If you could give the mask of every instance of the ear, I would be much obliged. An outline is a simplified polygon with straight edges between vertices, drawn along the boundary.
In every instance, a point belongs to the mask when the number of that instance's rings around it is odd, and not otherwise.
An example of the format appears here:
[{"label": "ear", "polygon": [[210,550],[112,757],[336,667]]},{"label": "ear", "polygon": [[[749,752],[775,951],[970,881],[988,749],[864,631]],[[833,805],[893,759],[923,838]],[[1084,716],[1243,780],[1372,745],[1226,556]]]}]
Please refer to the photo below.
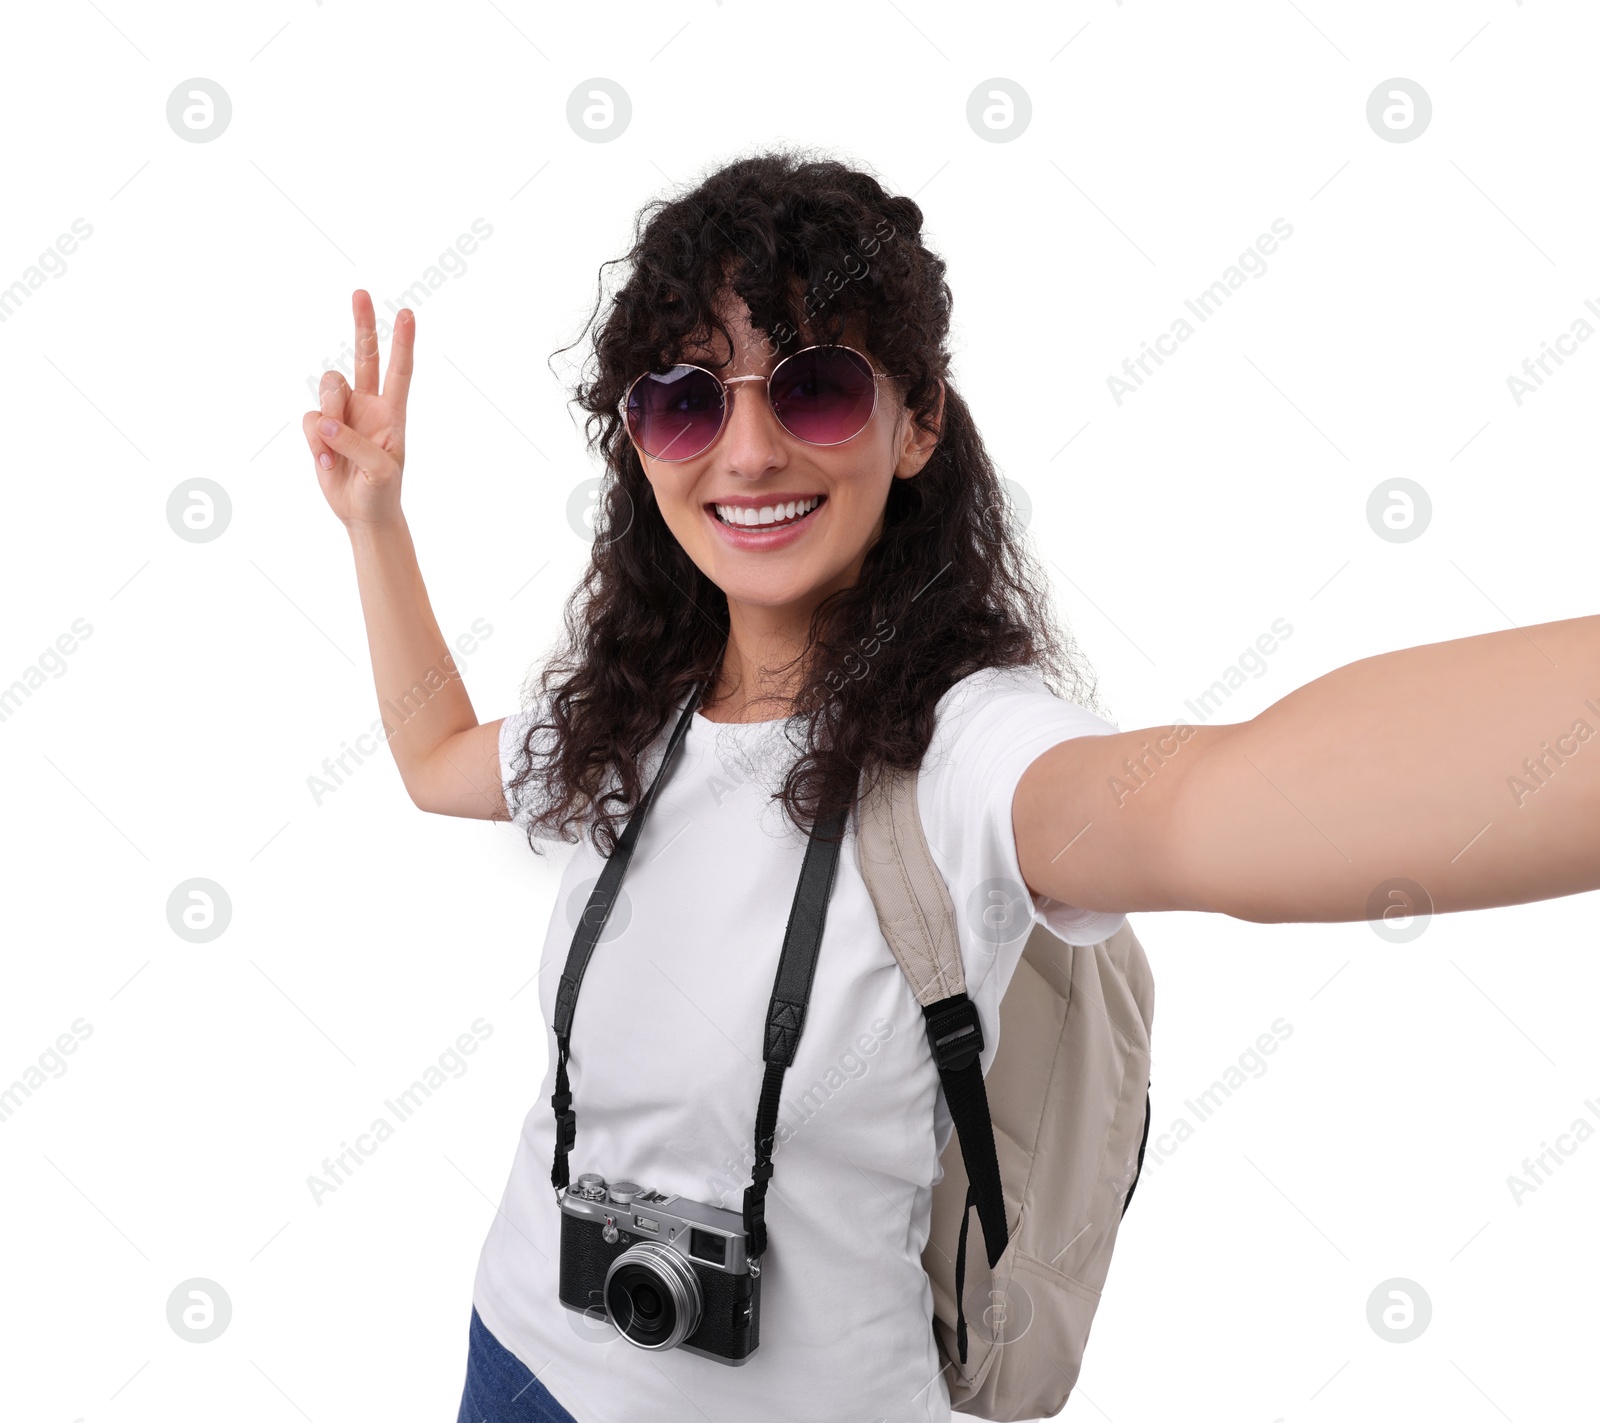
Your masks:
[{"label": "ear", "polygon": [[896,478],[909,479],[919,473],[929,461],[942,433],[945,383],[939,380],[935,408],[932,413],[932,432],[923,429],[907,410],[903,413],[901,445],[894,474]]}]

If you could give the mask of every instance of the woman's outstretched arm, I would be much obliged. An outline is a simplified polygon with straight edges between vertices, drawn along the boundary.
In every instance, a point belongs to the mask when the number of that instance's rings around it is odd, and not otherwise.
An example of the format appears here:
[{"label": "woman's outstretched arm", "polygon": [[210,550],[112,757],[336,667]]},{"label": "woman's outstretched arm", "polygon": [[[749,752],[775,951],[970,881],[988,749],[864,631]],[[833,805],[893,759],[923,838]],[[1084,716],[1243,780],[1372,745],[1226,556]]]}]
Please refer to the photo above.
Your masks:
[{"label": "woman's outstretched arm", "polygon": [[498,754],[499,720],[480,726],[460,673],[434,616],[400,503],[406,410],[415,341],[415,316],[405,309],[396,316],[388,371],[380,393],[378,344],[372,302],[365,290],[354,293],[356,366],[353,389],[336,371],[324,374],[320,391],[321,410],[306,412],[302,423],[323,493],[350,536],[386,742],[410,796],[420,808],[442,814],[489,819],[508,819],[500,778]]},{"label": "woman's outstretched arm", "polygon": [[1030,889],[1087,909],[1205,909],[1259,922],[1358,920],[1381,915],[1385,882],[1404,879],[1422,888],[1424,913],[1520,903],[1600,888],[1600,615],[1413,647],[1350,663],[1294,691],[1249,721],[1232,725],[1160,727],[1064,742],[1033,761],[1019,784],[1012,809],[1021,869]]}]

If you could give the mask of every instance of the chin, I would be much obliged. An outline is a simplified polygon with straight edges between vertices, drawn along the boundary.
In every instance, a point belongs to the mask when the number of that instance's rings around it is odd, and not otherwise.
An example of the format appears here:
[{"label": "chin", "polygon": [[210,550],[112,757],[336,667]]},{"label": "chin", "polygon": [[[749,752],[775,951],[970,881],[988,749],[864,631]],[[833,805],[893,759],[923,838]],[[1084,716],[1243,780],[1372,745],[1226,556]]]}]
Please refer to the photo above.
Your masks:
[{"label": "chin", "polygon": [[750,607],[783,608],[805,600],[819,588],[833,580],[830,572],[822,568],[757,571],[746,568],[729,568],[726,559],[711,578],[730,600]]},{"label": "chin", "polygon": [[783,608],[804,600],[824,580],[786,579],[779,581],[765,579],[755,580],[732,578],[725,581],[714,579],[731,602],[736,602],[746,607]]}]

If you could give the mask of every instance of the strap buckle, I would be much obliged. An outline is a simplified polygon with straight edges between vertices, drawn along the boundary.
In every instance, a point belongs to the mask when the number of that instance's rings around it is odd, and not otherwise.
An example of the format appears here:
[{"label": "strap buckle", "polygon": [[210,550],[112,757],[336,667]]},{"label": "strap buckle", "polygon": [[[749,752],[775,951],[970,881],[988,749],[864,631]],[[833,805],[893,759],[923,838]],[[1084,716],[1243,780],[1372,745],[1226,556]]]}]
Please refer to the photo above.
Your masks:
[{"label": "strap buckle", "polygon": [[556,1148],[558,1152],[566,1153],[571,1151],[575,1144],[576,1118],[575,1112],[569,1109],[555,1114],[556,1128]]},{"label": "strap buckle", "polygon": [[977,1061],[984,1047],[984,1039],[976,1005],[964,992],[925,1006],[924,1011],[930,1047],[941,1074],[962,1071]]}]

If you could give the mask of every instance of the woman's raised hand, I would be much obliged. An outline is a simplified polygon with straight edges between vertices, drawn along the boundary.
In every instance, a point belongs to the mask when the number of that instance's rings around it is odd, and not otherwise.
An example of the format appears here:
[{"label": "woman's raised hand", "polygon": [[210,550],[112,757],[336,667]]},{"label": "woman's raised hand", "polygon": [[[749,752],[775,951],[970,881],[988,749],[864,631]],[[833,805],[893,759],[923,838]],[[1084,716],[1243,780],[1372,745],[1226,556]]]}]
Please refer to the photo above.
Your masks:
[{"label": "woman's raised hand", "polygon": [[379,392],[379,352],[372,301],[366,290],[357,290],[351,299],[355,321],[355,384],[353,390],[338,371],[324,372],[320,388],[321,410],[305,412],[302,423],[323,493],[335,514],[346,524],[381,524],[399,517],[401,476],[404,462],[406,401],[412,372],[415,331],[415,313],[403,308],[395,318],[388,371]]}]

